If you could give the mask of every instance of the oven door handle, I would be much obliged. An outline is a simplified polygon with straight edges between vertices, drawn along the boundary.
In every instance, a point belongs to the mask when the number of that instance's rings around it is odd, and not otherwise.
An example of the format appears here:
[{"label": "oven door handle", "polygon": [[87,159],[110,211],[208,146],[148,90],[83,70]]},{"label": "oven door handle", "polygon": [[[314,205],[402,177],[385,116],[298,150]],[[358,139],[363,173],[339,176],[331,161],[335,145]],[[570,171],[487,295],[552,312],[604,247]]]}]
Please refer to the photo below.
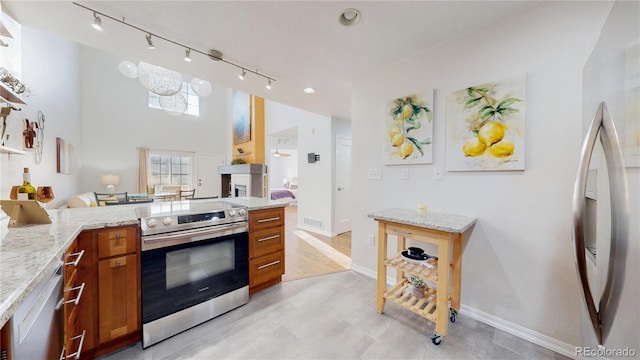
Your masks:
[{"label": "oven door handle", "polygon": [[143,244],[153,244],[155,243],[185,239],[183,243],[199,241],[236,233],[245,232],[249,229],[247,223],[234,223],[236,224],[231,224],[216,226],[214,228],[205,230],[201,229],[196,229],[181,231],[171,234],[169,233],[145,236],[143,238]]}]

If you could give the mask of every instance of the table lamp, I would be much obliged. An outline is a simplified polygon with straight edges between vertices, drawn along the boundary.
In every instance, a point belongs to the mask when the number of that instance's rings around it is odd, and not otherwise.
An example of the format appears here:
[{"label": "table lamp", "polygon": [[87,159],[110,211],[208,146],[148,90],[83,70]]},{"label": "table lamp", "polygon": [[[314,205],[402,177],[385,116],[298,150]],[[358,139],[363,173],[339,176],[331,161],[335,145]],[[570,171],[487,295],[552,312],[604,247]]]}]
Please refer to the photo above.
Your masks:
[{"label": "table lamp", "polygon": [[117,175],[113,175],[109,174],[107,175],[101,175],[101,183],[106,186],[108,194],[109,193],[114,193],[115,189],[115,185],[119,185],[119,176]]}]

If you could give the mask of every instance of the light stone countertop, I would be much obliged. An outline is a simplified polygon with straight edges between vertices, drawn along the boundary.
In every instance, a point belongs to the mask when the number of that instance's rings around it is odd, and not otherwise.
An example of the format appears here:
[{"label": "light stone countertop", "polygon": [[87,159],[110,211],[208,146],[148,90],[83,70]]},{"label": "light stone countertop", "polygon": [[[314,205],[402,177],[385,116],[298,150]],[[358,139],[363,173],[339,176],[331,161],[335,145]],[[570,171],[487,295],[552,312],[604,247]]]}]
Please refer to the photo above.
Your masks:
[{"label": "light stone countertop", "polygon": [[286,207],[290,205],[286,202],[275,200],[271,200],[267,198],[247,197],[237,197],[235,198],[225,198],[222,200],[235,203],[239,205],[248,207],[248,211],[282,207]]},{"label": "light stone countertop", "polygon": [[370,218],[383,220],[435,230],[443,231],[453,233],[463,233],[476,222],[476,218],[467,216],[453,214],[430,212],[423,214],[418,214],[416,209],[396,208],[392,208],[369,213],[368,216]]},{"label": "light stone countertop", "polygon": [[[47,273],[51,272],[58,266],[64,252],[81,231],[116,226],[139,224],[134,208],[146,206],[143,204],[133,204],[114,206],[47,210],[52,220],[52,224],[26,225],[11,228],[7,227],[9,218],[0,211],[0,328],[4,325],[24,300],[33,290]],[[225,198],[219,200],[236,203],[240,205],[247,206],[250,211],[271,208],[288,206],[288,204],[260,198],[249,197]]]}]

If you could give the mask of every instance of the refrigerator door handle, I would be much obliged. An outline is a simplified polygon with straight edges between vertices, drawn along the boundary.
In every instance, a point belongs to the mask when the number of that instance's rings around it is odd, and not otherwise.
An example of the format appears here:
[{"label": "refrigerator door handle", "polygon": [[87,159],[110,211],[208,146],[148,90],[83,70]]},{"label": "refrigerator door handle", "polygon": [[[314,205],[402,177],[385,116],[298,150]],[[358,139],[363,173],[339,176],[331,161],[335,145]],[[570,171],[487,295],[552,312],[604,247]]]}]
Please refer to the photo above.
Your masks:
[{"label": "refrigerator door handle", "polygon": [[600,302],[599,311],[602,333],[602,341],[605,342],[610,331],[617,311],[624,281],[629,233],[629,225],[628,221],[630,211],[628,185],[622,150],[614,123],[609,114],[606,104],[602,103],[602,121],[600,137],[606,159],[609,182],[609,188],[611,204],[611,222],[610,255],[605,287]]},{"label": "refrigerator door handle", "polygon": [[[601,103],[592,121],[586,136],[582,151],[574,188],[573,201],[574,224],[572,233],[575,249],[576,263],[584,301],[585,301],[591,322],[599,343],[603,345],[612,326],[617,310],[624,280],[628,237],[629,198],[622,149],[620,145],[614,123],[611,118],[605,103]],[[607,164],[607,170],[609,178],[609,188],[611,203],[611,229],[609,265],[607,269],[606,282],[598,309],[596,309],[589,284],[587,273],[584,240],[584,215],[586,182],[592,153],[599,133]]]},{"label": "refrigerator door handle", "polygon": [[574,187],[573,198],[573,220],[572,235],[574,246],[576,264],[582,296],[588,310],[589,318],[599,343],[602,344],[602,335],[600,318],[594,302],[588,279],[585,249],[584,229],[585,194],[590,160],[597,140],[597,136],[602,124],[603,103],[600,105],[592,121],[583,144]]}]

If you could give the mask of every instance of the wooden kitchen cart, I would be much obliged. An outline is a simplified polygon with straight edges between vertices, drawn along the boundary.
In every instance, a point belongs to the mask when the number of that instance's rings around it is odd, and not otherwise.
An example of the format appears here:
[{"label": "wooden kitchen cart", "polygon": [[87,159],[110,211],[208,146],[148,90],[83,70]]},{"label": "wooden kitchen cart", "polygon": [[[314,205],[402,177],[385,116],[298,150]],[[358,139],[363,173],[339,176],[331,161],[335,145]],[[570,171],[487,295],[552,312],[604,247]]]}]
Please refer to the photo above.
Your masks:
[{"label": "wooden kitchen cart", "polygon": [[[378,222],[378,260],[377,283],[377,312],[383,313],[386,301],[389,300],[435,323],[435,331],[431,337],[433,344],[438,345],[447,333],[448,321],[455,322],[457,313],[460,308],[460,297],[462,254],[462,234],[475,223],[475,218],[466,216],[437,213],[418,214],[415,210],[395,208],[371,213],[367,216]],[[408,261],[400,254],[406,249],[406,239],[429,243],[437,246],[437,262],[434,258],[422,262]],[[409,283],[404,274],[417,276],[427,281],[430,286],[426,289],[424,297],[416,299],[407,289]],[[397,250],[392,256],[388,255],[388,235],[397,236]],[[387,289],[387,267],[396,269],[396,283]]]}]

